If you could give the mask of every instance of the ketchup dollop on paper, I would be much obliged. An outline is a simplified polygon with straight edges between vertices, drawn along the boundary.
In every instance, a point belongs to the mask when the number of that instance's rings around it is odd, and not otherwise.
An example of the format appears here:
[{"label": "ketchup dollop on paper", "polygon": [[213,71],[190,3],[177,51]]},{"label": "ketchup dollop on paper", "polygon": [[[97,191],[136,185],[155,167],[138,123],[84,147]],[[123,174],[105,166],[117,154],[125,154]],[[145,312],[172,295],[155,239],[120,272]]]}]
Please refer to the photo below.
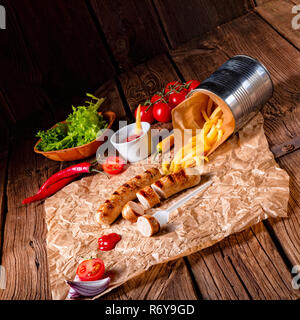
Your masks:
[{"label": "ketchup dollop on paper", "polygon": [[112,234],[104,235],[98,239],[98,246],[99,250],[104,251],[109,251],[115,248],[116,244],[121,240],[121,236],[115,233],[110,233]]}]

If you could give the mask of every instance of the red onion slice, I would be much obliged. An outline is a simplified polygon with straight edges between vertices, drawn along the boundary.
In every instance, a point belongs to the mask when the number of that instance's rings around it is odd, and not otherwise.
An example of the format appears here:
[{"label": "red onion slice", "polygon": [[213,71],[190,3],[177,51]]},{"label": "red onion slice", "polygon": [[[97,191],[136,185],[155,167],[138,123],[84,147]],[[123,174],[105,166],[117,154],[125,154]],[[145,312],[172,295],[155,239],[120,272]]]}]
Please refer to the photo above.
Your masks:
[{"label": "red onion slice", "polygon": [[95,281],[80,281],[76,274],[74,281],[68,280],[66,281],[70,288],[68,295],[69,298],[74,299],[72,298],[77,298],[81,296],[92,297],[97,295],[106,290],[109,285],[111,279],[108,276],[107,278]]}]

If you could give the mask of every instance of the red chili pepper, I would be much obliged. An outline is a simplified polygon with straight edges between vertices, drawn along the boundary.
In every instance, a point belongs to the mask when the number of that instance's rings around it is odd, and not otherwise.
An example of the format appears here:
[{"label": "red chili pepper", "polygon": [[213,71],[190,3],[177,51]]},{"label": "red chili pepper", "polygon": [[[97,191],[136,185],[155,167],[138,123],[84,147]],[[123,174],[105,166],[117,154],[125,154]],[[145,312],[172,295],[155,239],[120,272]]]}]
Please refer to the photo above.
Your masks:
[{"label": "red chili pepper", "polygon": [[56,192],[61,189],[80,175],[81,174],[77,174],[69,177],[63,178],[55,183],[54,183],[47,188],[45,188],[41,191],[40,191],[35,195],[25,199],[21,202],[24,204],[28,204],[37,201],[42,200],[52,195]]},{"label": "red chili pepper", "polygon": [[84,173],[88,173],[92,172],[92,163],[84,162],[83,163],[77,164],[64,169],[56,173],[49,178],[41,187],[37,193],[38,194],[49,187],[51,185],[55,183],[64,178]]}]

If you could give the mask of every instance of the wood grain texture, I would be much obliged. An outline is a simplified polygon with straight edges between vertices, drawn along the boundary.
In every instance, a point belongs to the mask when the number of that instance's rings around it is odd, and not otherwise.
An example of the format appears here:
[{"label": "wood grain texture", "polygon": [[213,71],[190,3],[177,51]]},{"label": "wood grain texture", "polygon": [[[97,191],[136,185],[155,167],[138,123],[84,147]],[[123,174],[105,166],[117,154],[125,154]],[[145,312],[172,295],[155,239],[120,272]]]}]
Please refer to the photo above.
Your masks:
[{"label": "wood grain texture", "polygon": [[[8,158],[8,154],[6,153],[7,154],[2,154],[0,158],[0,253],[2,250],[2,231],[4,227],[5,218],[6,210],[6,188],[7,174]],[[0,258],[0,263],[1,261],[1,256]]]},{"label": "wood grain texture", "polygon": [[132,0],[126,1],[116,0],[118,1],[102,0],[90,0],[91,4],[95,12],[100,24],[106,40],[113,54],[118,66],[119,70],[123,71],[140,63],[144,62],[148,59],[156,55],[166,51],[165,41],[155,13],[154,9],[150,0],[138,1]]},{"label": "wood grain texture", "polygon": [[11,1],[4,0],[1,4],[5,7],[7,18],[7,30],[1,30],[0,44],[1,48],[0,55],[0,67],[1,71],[0,84],[1,90],[0,95],[1,111],[6,119],[9,126],[14,126],[16,122],[22,120],[31,121],[32,114],[38,114],[40,119],[49,117],[49,113],[44,106],[50,104],[48,96],[40,84],[42,80],[42,76],[37,64],[32,57],[31,52],[24,38],[23,28],[13,7]]},{"label": "wood grain texture", "polygon": [[[88,11],[84,1],[62,1],[56,0],[43,2],[36,0],[31,1],[29,6],[25,0],[9,3],[10,12],[17,17],[18,26],[15,27],[13,34],[18,31],[22,36],[22,44],[10,43],[7,50],[13,50],[14,55],[7,53],[6,57],[9,61],[16,56],[14,60],[18,72],[15,77],[9,76],[10,81],[17,79],[20,70],[26,79],[25,86],[20,80],[20,86],[14,85],[14,88],[9,88],[10,105],[15,106],[16,102],[12,101],[12,97],[18,96],[23,99],[23,113],[27,113],[44,104],[40,103],[48,97],[47,104],[55,110],[62,108],[67,108],[86,93],[95,91],[99,85],[113,76],[114,70],[101,39]],[[19,114],[21,120],[25,115]],[[13,36],[10,34],[9,39]]]},{"label": "wood grain texture", "polygon": [[131,69],[124,73],[119,76],[123,91],[127,100],[129,107],[133,112],[139,104],[143,104],[146,100],[150,98],[158,91],[162,90],[168,82],[175,80],[179,80],[179,78],[167,57],[164,53],[148,61],[144,64],[136,66],[137,67]]},{"label": "wood grain texture", "polygon": [[272,0],[260,5],[256,7],[256,11],[284,37],[294,44],[300,50],[300,29],[296,30],[292,28],[292,19],[297,15],[292,13],[292,9],[296,4],[290,1],[276,0]]},{"label": "wood grain texture", "polygon": [[98,110],[105,112],[106,111],[111,111],[115,112],[119,120],[122,120],[127,118],[126,111],[121,99],[116,83],[114,80],[110,80],[106,82],[95,91],[95,96],[105,98],[105,100],[101,106],[102,107]]},{"label": "wood grain texture", "polygon": [[47,230],[44,218],[45,214],[42,202],[37,202],[26,206],[21,204],[22,199],[35,193],[46,179],[51,175],[58,170],[58,163],[50,160],[47,160],[33,153],[32,149],[34,140],[27,140],[14,142],[8,169],[7,200],[7,211],[5,223],[3,248],[1,264],[5,267],[7,278],[7,285],[5,290],[0,290],[0,300],[13,299],[50,299],[51,295],[49,283],[49,277],[47,261],[46,242],[46,234]]},{"label": "wood grain texture", "polygon": [[175,300],[185,300],[189,299],[194,300],[198,298],[194,288],[188,271],[184,259],[177,260],[151,267],[148,271],[137,277],[125,283],[125,284],[109,293],[102,298],[104,300],[119,300],[117,299],[125,300],[129,299],[138,300]]},{"label": "wood grain texture", "polygon": [[255,6],[252,0],[230,0],[226,1],[218,0],[196,0],[184,1],[162,0],[153,0],[156,6],[163,25],[173,49],[179,45],[215,28],[219,25],[232,20],[244,14],[249,10]]},{"label": "wood grain texture", "polygon": [[[263,109],[265,120],[265,130],[270,143],[277,143],[282,142],[289,137],[299,133],[299,110],[297,106],[299,102],[298,93],[299,79],[297,75],[299,71],[299,64],[296,65],[299,58],[299,52],[287,42],[260,18],[252,13],[237,19],[218,28],[216,32],[212,32],[203,39],[193,40],[188,44],[170,52],[184,78],[189,79],[195,78],[200,80],[204,79],[230,57],[236,54],[248,54],[258,59],[264,63],[271,73],[275,87],[274,96]],[[247,290],[248,296],[254,299],[288,299],[297,297],[298,293],[293,291],[290,284],[291,278],[290,271],[277,251],[276,247],[264,225],[261,223],[252,229],[254,235],[250,236],[248,230],[228,238],[220,244],[224,261],[220,260],[220,265],[230,283],[236,283],[236,279],[232,278],[232,274],[226,266],[229,259],[242,284]],[[291,207],[298,211],[295,201],[298,196],[297,189],[293,186],[290,191],[294,200],[289,206],[290,219],[279,219],[273,226],[276,234],[289,259],[295,264],[299,261],[299,236],[297,240],[296,238],[300,231],[299,226],[299,217],[296,212],[291,213]],[[216,258],[214,253],[203,256],[207,266],[211,260]],[[226,296],[223,282],[220,282],[219,296]],[[298,172],[294,165],[292,178],[295,185],[300,178],[295,179]],[[200,289],[206,281],[204,275],[201,280],[197,279]],[[282,166],[291,172],[293,165]],[[297,159],[299,159],[296,153],[288,155]],[[199,268],[194,264],[195,274]]]},{"label": "wood grain texture", "polygon": [[[193,289],[192,281],[187,268],[183,259],[179,259],[178,261],[152,267],[151,270],[127,283],[110,295],[107,296],[111,298],[116,297],[126,299],[126,297],[144,299],[196,299],[197,297]],[[164,87],[168,82],[179,79],[169,60],[166,55],[160,55],[132,69],[127,72],[120,75],[120,81],[123,91],[131,110],[135,109],[139,103],[142,103],[149,98],[156,92]],[[168,124],[163,125],[168,127]]]}]

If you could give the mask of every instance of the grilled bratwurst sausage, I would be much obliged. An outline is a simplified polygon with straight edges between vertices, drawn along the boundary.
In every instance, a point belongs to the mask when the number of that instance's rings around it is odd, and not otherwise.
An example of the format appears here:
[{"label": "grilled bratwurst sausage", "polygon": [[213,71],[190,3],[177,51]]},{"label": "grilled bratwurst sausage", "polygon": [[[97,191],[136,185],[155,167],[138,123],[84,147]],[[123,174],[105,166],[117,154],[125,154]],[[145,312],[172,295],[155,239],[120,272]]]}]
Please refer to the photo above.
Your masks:
[{"label": "grilled bratwurst sausage", "polygon": [[195,186],[200,183],[201,178],[200,174],[196,175],[187,174],[187,169],[183,169],[179,171],[165,176],[161,178],[152,184],[151,186],[157,193],[160,197],[166,199],[175,194],[185,189],[191,188],[191,187]]},{"label": "grilled bratwurst sausage", "polygon": [[139,216],[140,216],[144,215],[145,211],[141,204],[131,201],[130,201],[123,207],[122,212],[122,214],[123,218],[133,223],[136,223]]},{"label": "grilled bratwurst sausage", "polygon": [[160,203],[160,199],[156,192],[150,187],[152,186],[146,186],[146,187],[139,191],[136,195],[138,199],[145,209],[145,210],[149,209],[153,207],[157,204]]},{"label": "grilled bratwurst sausage", "polygon": [[150,237],[156,233],[159,232],[160,228],[160,225],[156,218],[151,215],[145,215],[140,217],[139,217],[137,221],[137,229],[142,235],[146,237]]},{"label": "grilled bratwurst sausage", "polygon": [[108,225],[112,223],[117,219],[121,212],[123,207],[127,202],[136,199],[136,193],[143,188],[148,185],[150,185],[157,180],[162,176],[159,169],[153,167],[145,171],[142,175],[138,175],[119,187],[116,191],[114,191],[110,198],[101,204],[96,214],[96,220],[99,224],[103,224]]}]

